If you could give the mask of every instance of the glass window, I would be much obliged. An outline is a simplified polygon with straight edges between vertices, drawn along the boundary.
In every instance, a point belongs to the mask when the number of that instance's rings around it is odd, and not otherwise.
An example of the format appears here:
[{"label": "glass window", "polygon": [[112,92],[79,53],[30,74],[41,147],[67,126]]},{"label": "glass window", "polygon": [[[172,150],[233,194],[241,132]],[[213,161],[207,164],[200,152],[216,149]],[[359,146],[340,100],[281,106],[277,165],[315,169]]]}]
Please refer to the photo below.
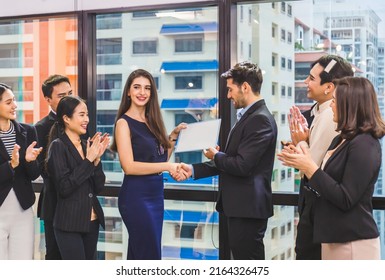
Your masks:
[{"label": "glass window", "polygon": [[[296,104],[301,110],[309,109],[314,102],[307,98],[307,86],[304,82],[309,74],[311,63],[323,54],[336,54],[345,58],[360,69],[354,75],[366,77],[371,80],[379,96],[379,105],[384,116],[384,54],[381,52],[385,43],[385,9],[378,1],[372,0],[365,2],[365,6],[359,5],[346,7],[346,1],[331,0],[323,1],[302,0],[300,1],[284,1],[275,3],[237,2],[237,9],[241,6],[249,8],[253,11],[253,16],[260,24],[251,24],[248,30],[245,26],[237,26],[236,40],[245,40],[250,37],[253,48],[251,60],[258,63],[265,72],[261,93],[269,108],[283,125],[279,126],[279,137],[278,141],[290,139],[290,135],[287,123],[283,121],[287,109]],[[273,185],[276,191],[298,191],[298,174],[293,170],[284,168],[287,172],[284,180],[275,180]],[[292,246],[278,252],[274,249],[281,250],[293,241],[282,242],[281,247],[272,246],[269,259],[278,258]],[[283,85],[287,87],[286,96],[291,98],[279,98],[275,95],[273,83],[279,80],[279,86]],[[382,238],[381,243],[384,247],[384,211],[378,211],[379,215],[375,216]],[[375,190],[377,194],[383,194],[384,190],[383,184],[385,173],[381,170]],[[296,223],[294,214],[285,220],[294,226]],[[276,227],[280,225],[275,221],[277,214],[268,222]],[[239,51],[232,57],[232,61],[240,61]],[[279,55],[275,65],[271,50]],[[272,38],[263,37],[256,34],[266,34],[270,32]],[[284,177],[284,173],[279,168],[278,179]],[[270,243],[275,245],[275,237]],[[295,258],[294,250],[291,257]],[[278,14],[273,8],[278,8]],[[283,90],[278,86],[277,91]],[[288,259],[289,253],[284,256]],[[266,236],[265,241],[270,237]]]},{"label": "glass window", "polygon": [[76,17],[68,16],[57,18],[53,17],[44,19],[36,18],[24,19],[12,21],[0,21],[0,81],[11,86],[15,95],[18,107],[17,120],[24,123],[34,124],[48,114],[50,109],[41,91],[41,86],[44,80],[53,74],[59,74],[67,76],[70,80],[74,94],[77,94],[78,84],[78,42],[77,21]]},{"label": "glass window", "polygon": [[202,89],[202,84],[203,76],[176,76],[175,79],[175,90],[187,90],[198,89]]},{"label": "glass window", "polygon": [[181,52],[202,52],[203,44],[203,39],[201,38],[181,38],[179,39],[175,39],[175,51],[176,53]]},{"label": "glass window", "polygon": [[120,29],[122,25],[122,23],[121,14],[105,14],[103,15],[97,15],[97,28],[98,30],[109,29]]},{"label": "glass window", "polygon": [[96,50],[97,48],[97,64],[100,65],[118,65],[122,63],[122,38],[107,38],[105,39],[97,39]]},{"label": "glass window", "polygon": [[[159,101],[167,131],[170,133],[176,124],[189,118],[188,122],[209,120],[217,117],[218,37],[217,22],[218,16],[216,6],[206,8],[185,8],[181,10],[153,10],[117,13],[112,18],[120,18],[122,24],[119,32],[111,31],[107,32],[97,29],[96,35],[97,45],[97,69],[96,118],[98,131],[108,131],[112,133],[116,114],[121,98],[124,85],[129,74],[135,69],[142,68],[150,72],[154,77],[158,89]],[[123,176],[118,157],[115,153],[109,153],[102,158],[108,181],[115,184],[121,184]],[[192,188],[211,189],[217,180],[211,178],[189,182],[175,183],[168,174],[164,174],[165,178],[169,184],[168,187],[180,187],[193,186]],[[190,152],[192,153],[173,154],[170,161],[181,161],[189,163],[203,161],[206,157],[200,152]],[[105,18],[97,16],[96,21],[96,26]],[[157,54],[147,56],[142,54]]]},{"label": "glass window", "polygon": [[133,54],[156,54],[157,52],[157,40],[137,40],[133,41]]}]

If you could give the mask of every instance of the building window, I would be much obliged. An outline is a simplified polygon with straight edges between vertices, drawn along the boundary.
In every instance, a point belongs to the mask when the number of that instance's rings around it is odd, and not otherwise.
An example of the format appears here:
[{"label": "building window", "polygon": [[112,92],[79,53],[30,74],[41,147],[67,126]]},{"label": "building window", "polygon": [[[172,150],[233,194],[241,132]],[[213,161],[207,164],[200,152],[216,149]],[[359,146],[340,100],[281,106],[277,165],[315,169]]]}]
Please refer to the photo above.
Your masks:
[{"label": "building window", "polygon": [[281,181],[285,180],[286,178],[286,174],[285,169],[282,169],[281,172]]},{"label": "building window", "polygon": [[290,178],[292,177],[292,168],[288,168],[287,173],[287,177]]},{"label": "building window", "polygon": [[281,29],[281,40],[284,41],[286,40],[286,31],[283,29]]},{"label": "building window", "polygon": [[284,69],[286,68],[286,58],[285,57],[281,57],[281,68]]},{"label": "building window", "polygon": [[97,100],[102,100],[106,101],[115,100],[119,100],[121,99],[122,91],[122,74],[107,74],[103,75],[97,75]]},{"label": "building window", "polygon": [[277,26],[276,24],[272,24],[272,38],[276,38],[276,34]]},{"label": "building window", "polygon": [[281,12],[284,13],[285,13],[286,9],[286,5],[285,2],[281,2]]},{"label": "building window", "polygon": [[178,90],[189,90],[202,89],[202,82],[203,78],[204,77],[196,75],[198,76],[176,76],[175,79],[175,89]]},{"label": "building window", "polygon": [[121,14],[104,14],[100,15],[97,15],[96,18],[96,25],[98,30],[109,29],[121,29],[122,27],[122,19]]},{"label": "building window", "polygon": [[286,97],[286,88],[283,84],[281,87],[281,97]]},{"label": "building window", "polygon": [[291,249],[288,249],[287,252],[287,259],[291,259]]},{"label": "building window", "polygon": [[136,40],[138,41],[133,41],[133,54],[156,54],[157,52],[157,40]]},{"label": "building window", "polygon": [[292,33],[288,31],[287,34],[287,43],[291,44],[292,42]]},{"label": "building window", "polygon": [[283,236],[286,234],[285,225],[282,225],[280,228],[280,235]]},{"label": "building window", "polygon": [[244,9],[243,8],[245,7],[241,6],[240,7],[240,22],[243,22],[244,14]]},{"label": "building window", "polygon": [[287,15],[291,17],[292,15],[292,7],[289,3],[287,6]]},{"label": "building window", "polygon": [[97,64],[100,65],[118,65],[122,64],[122,39],[120,38],[107,38],[105,39],[97,39],[97,47],[96,45],[97,53]]},{"label": "building window", "polygon": [[156,11],[136,11],[138,12],[133,12],[132,15],[133,18],[137,18],[152,17],[156,17]]},{"label": "building window", "polygon": [[288,222],[287,225],[287,231],[288,233],[291,232],[292,228],[292,222]]},{"label": "building window", "polygon": [[290,86],[288,86],[288,95],[287,93],[288,97],[292,97],[292,87]]},{"label": "building window", "polygon": [[272,96],[275,96],[276,94],[276,83],[272,83]]},{"label": "building window", "polygon": [[288,70],[292,70],[292,60],[291,59],[287,59],[287,63],[288,65],[287,66]]},{"label": "building window", "polygon": [[277,227],[275,227],[271,229],[271,239],[275,239],[279,237],[278,236],[277,231],[278,231]]},{"label": "building window", "polygon": [[201,52],[203,48],[203,39],[201,38],[184,38],[182,39],[175,39],[175,51],[176,53],[183,52]]}]

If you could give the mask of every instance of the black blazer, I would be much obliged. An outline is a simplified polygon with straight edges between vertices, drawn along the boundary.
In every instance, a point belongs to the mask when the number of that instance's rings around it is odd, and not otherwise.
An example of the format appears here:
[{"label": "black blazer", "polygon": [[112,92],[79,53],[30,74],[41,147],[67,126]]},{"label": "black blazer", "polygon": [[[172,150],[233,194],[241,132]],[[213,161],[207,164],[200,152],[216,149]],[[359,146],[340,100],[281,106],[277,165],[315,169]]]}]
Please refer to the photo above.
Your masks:
[{"label": "black blazer", "polygon": [[55,188],[49,188],[49,179],[45,169],[45,159],[46,159],[48,139],[50,131],[53,125],[56,120],[56,114],[51,111],[48,115],[35,124],[35,126],[37,133],[40,147],[44,147],[38,158],[40,168],[42,177],[44,182],[42,190],[40,194],[38,203],[37,216],[41,218],[42,220],[53,221],[53,218],[56,206],[57,196]]},{"label": "black blazer", "polygon": [[[381,147],[379,141],[369,134],[359,134],[351,140],[344,142],[333,154],[326,163],[323,170],[319,169],[316,171],[308,183],[308,187],[318,192],[319,196],[315,202],[314,209],[315,213],[314,220],[314,241],[318,243],[339,243],[357,240],[374,238],[379,236],[378,230],[372,215],[372,197],[374,190],[374,186],[377,180],[381,163]],[[341,141],[341,136],[336,136],[328,150],[334,149]]]},{"label": "black blazer", "polygon": [[0,139],[0,206],[2,205],[12,187],[22,208],[25,210],[31,207],[35,201],[35,194],[32,185],[32,181],[38,178],[40,174],[39,166],[37,161],[33,161],[28,163],[25,160],[25,153],[27,148],[33,141],[37,141],[37,137],[35,128],[29,125],[16,122],[17,121],[12,121],[14,125],[16,133],[16,143],[20,146],[19,157],[19,165],[14,169],[12,169],[9,163],[11,159],[8,154],[2,141]]},{"label": "black blazer", "polygon": [[[102,169],[102,164],[100,163],[95,167],[93,163],[86,159],[82,159],[79,153],[65,133],[53,141],[50,146],[48,152],[48,172],[50,179],[50,187],[56,189],[57,193],[57,204],[53,224],[55,228],[65,231],[76,232],[88,232],[90,224],[91,210],[93,208],[97,214],[99,222],[104,227],[104,213],[96,195],[104,188],[105,180],[105,175]],[[82,139],[82,144],[84,155],[86,151],[86,141]]]},{"label": "black blazer", "polygon": [[271,180],[276,147],[277,133],[277,127],[274,118],[269,111],[263,99],[254,104],[246,112],[233,128],[228,138],[224,152],[218,152],[215,156],[214,160],[208,162],[197,164],[193,164],[195,179],[220,174],[221,177],[217,205],[217,210],[224,213],[227,217],[240,217],[265,219],[273,215]]}]

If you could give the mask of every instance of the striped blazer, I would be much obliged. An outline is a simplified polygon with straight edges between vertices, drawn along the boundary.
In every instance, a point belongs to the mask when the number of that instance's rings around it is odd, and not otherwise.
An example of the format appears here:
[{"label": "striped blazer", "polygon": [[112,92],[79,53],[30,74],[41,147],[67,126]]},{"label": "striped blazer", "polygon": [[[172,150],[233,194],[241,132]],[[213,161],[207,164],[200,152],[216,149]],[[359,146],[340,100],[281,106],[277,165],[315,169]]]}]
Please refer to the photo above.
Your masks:
[{"label": "striped blazer", "polygon": [[[100,224],[104,229],[105,224],[104,219],[104,213],[96,195],[104,188],[105,180],[105,175],[102,169],[102,164],[100,163],[96,166],[88,160],[82,158],[77,150],[65,133],[52,142],[48,150],[47,163],[48,168],[49,184],[56,189],[57,195],[57,204],[53,222],[54,228],[71,232],[89,232],[91,212],[93,208],[97,215]],[[86,154],[86,141],[82,139],[82,146],[84,154]]]}]

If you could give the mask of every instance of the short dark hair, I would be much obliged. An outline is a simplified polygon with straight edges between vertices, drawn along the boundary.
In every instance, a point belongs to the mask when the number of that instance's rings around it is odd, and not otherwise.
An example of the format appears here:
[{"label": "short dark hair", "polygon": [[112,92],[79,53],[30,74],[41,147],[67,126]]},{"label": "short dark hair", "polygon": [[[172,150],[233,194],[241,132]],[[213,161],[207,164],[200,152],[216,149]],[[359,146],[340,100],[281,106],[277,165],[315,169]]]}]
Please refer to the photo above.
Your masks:
[{"label": "short dark hair", "polygon": [[247,61],[245,61],[237,64],[232,68],[227,71],[221,75],[222,78],[227,79],[232,78],[235,85],[241,86],[245,81],[249,84],[253,92],[259,94],[260,92],[263,80],[262,72],[258,65]]},{"label": "short dark hair", "polygon": [[55,74],[50,76],[43,82],[42,86],[42,90],[44,97],[52,98],[53,87],[60,83],[65,82],[71,85],[68,77],[61,75]]},{"label": "short dark hair", "polygon": [[[337,79],[349,76],[354,76],[354,74],[352,66],[348,61],[341,57],[336,55],[325,55],[321,57],[316,61],[311,64],[311,69],[315,64],[320,64],[324,69],[320,74],[321,82],[320,84],[322,85],[326,83],[331,82],[335,79]],[[326,69],[330,63],[336,63],[333,65],[331,65],[330,69]],[[331,62],[334,60],[336,62]]]},{"label": "short dark hair", "polygon": [[346,77],[332,81],[336,86],[335,96],[336,100],[336,106],[338,118],[336,130],[341,132],[341,136],[345,139],[353,139],[357,134],[364,133],[369,133],[376,138],[380,138],[384,136],[385,132],[385,124],[383,119],[382,119],[377,99],[377,95],[372,84],[368,79],[361,77]]},{"label": "short dark hair", "polygon": [[8,89],[8,90],[12,90],[12,88],[6,84],[4,83],[0,83],[0,101],[1,101],[3,93]]}]

